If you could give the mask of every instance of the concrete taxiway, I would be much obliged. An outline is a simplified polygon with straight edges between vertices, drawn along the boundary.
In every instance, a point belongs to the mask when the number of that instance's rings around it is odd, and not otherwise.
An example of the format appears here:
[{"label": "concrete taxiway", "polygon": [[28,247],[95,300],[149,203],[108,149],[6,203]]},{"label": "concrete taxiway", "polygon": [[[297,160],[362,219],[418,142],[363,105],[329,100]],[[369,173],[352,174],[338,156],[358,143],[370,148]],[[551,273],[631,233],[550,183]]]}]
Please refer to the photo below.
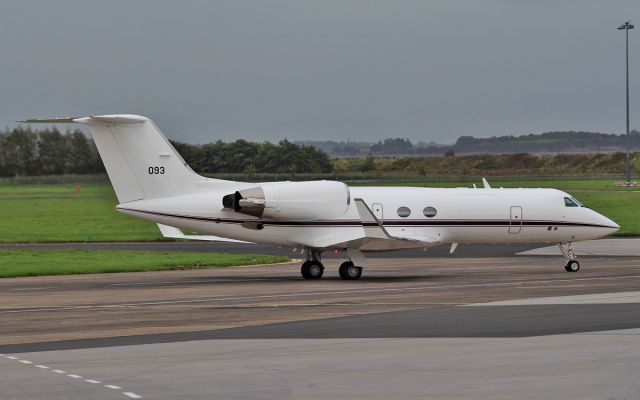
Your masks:
[{"label": "concrete taxiway", "polygon": [[341,281],[337,275],[338,258],[327,259],[324,280],[306,282],[299,277],[298,264],[164,272],[5,279],[0,282],[0,387],[6,399],[99,399],[138,398],[177,399],[226,398],[258,399],[391,398],[639,398],[637,375],[640,360],[640,258],[624,256],[583,256],[579,273],[564,272],[562,257],[510,255],[499,254],[488,257],[440,257],[374,258],[361,281]]}]

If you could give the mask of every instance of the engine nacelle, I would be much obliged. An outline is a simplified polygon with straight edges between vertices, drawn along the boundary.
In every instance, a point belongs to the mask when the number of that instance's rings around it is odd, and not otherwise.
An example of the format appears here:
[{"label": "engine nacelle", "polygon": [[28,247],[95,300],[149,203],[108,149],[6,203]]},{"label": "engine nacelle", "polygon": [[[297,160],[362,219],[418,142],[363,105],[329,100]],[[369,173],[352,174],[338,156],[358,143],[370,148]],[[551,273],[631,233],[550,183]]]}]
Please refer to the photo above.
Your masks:
[{"label": "engine nacelle", "polygon": [[306,182],[286,182],[262,184],[252,188],[241,190],[223,197],[223,207],[233,209],[237,212],[264,218],[277,219],[311,220],[332,218],[344,214],[348,209],[350,202],[350,194],[348,186],[342,182],[330,181],[310,181]]}]

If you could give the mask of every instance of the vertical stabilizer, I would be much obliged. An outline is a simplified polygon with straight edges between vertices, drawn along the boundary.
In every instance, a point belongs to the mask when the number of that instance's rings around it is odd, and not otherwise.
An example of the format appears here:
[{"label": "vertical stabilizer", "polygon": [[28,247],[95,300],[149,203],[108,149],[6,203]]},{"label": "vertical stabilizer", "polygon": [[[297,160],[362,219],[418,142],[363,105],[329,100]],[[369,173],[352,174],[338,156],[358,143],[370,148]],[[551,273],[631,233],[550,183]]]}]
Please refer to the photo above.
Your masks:
[{"label": "vertical stabilizer", "polygon": [[132,115],[104,115],[78,118],[30,120],[20,122],[37,122],[48,123],[57,122],[68,123],[72,122],[84,124],[88,126],[120,203],[143,199],[157,198],[190,193],[196,191],[200,182],[206,179],[193,172],[151,119],[142,116]]}]

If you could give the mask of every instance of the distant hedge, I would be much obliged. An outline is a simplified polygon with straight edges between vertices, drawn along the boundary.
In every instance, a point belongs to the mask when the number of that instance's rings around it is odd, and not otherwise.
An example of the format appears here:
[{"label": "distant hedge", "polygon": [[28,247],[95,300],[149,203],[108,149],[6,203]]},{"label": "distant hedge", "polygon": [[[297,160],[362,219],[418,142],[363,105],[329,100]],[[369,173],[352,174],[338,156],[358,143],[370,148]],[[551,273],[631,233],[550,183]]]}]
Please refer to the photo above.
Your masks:
[{"label": "distant hedge", "polygon": [[[217,174],[235,174],[243,176],[248,180],[261,174],[270,174],[289,178],[304,176],[366,178],[462,178],[470,176],[586,176],[623,175],[625,153],[543,154],[515,153],[503,154],[455,155],[453,151],[444,156],[418,157],[401,157],[369,156],[365,157],[330,159],[326,153],[311,146],[301,145],[285,140],[274,144],[269,142],[259,143],[238,140],[230,143],[220,141],[202,145],[192,145],[179,142],[172,142],[187,163],[198,173],[213,176]],[[47,176],[68,174],[77,175],[103,173],[104,169],[94,144],[82,131],[76,130],[63,133],[54,128],[34,131],[28,128],[19,127],[0,133],[0,177]],[[632,173],[637,176],[640,169],[640,154],[635,152],[632,156]]]},{"label": "distant hedge", "polygon": [[[407,176],[422,177],[436,177],[495,176],[585,176],[624,175],[625,153],[611,153],[563,154],[530,154],[526,153],[504,154],[488,154],[453,156],[411,157],[378,157],[342,158],[333,160],[333,173],[339,175],[355,172],[368,173],[381,176],[403,174]],[[640,170],[640,153],[632,153],[632,172],[636,176]]]}]

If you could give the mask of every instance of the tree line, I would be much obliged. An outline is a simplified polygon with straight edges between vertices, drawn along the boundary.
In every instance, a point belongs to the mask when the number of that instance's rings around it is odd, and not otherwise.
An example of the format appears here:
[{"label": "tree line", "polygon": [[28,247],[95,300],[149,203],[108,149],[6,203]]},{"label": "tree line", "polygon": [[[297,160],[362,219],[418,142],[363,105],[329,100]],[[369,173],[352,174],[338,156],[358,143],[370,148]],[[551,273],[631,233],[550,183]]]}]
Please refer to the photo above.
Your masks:
[{"label": "tree line", "polygon": [[[178,142],[171,142],[188,164],[198,173],[209,175],[221,173],[253,175],[262,173],[286,175],[305,174],[334,174],[343,175],[352,173],[376,176],[390,174],[421,177],[434,176],[462,176],[478,174],[499,175],[518,175],[522,174],[547,175],[567,174],[571,175],[616,174],[624,170],[624,153],[574,154],[530,154],[526,153],[461,155],[450,148],[446,156],[419,157],[388,157],[369,154],[364,157],[330,159],[326,153],[312,146],[296,144],[285,139],[277,143],[257,143],[241,140],[230,142],[219,141],[202,145],[194,145]],[[91,138],[79,130],[61,132],[54,128],[34,131],[27,127],[17,127],[0,133],[0,173],[1,177],[101,173],[105,170]],[[380,142],[380,148],[407,148],[410,141],[402,139]],[[634,153],[631,164],[634,172],[640,170],[640,155]],[[566,140],[567,134],[550,134],[546,137]],[[519,137],[518,141],[535,138]],[[634,133],[631,138],[636,139],[640,134]],[[600,138],[591,136],[594,141]],[[495,141],[494,137],[486,141]]]},{"label": "tree line", "polygon": [[[104,171],[104,167],[92,140],[80,130],[61,132],[55,128],[36,130],[26,127],[18,127],[0,132],[0,177],[99,173]],[[202,145],[194,145],[172,141],[173,145],[194,171],[205,174],[226,173],[284,173],[288,174],[305,173],[328,173],[332,171],[332,163],[327,154],[310,146],[301,146],[285,139],[275,144],[269,142],[257,143],[240,140],[228,143],[220,141]]]},{"label": "tree line", "polygon": [[327,154],[322,151],[311,146],[299,145],[285,139],[275,144],[269,142],[257,143],[240,139],[233,142],[224,142],[220,140],[213,143],[201,145],[195,145],[172,141],[172,144],[194,171],[205,174],[226,173],[241,173],[252,174],[257,172],[264,173],[284,173],[288,174],[305,173],[330,173],[333,169],[331,160]]},{"label": "tree line", "polygon": [[324,151],[334,157],[357,157],[369,154],[377,156],[436,156],[448,153],[459,154],[499,154],[528,152],[533,153],[577,153],[625,151],[628,143],[632,151],[640,151],[640,131],[632,130],[628,138],[625,134],[612,134],[582,131],[557,131],[538,134],[529,134],[517,136],[496,136],[485,138],[478,138],[471,136],[460,136],[454,144],[448,145],[422,141],[415,143],[408,139],[402,138],[389,138],[373,143],[369,142],[331,141],[313,141],[297,142],[304,144],[311,145]]},{"label": "tree line", "polygon": [[19,127],[0,133],[0,176],[58,175],[63,174],[84,174],[102,172],[104,168],[92,141],[80,130],[69,131],[62,133],[55,128],[34,131],[29,128]]}]

